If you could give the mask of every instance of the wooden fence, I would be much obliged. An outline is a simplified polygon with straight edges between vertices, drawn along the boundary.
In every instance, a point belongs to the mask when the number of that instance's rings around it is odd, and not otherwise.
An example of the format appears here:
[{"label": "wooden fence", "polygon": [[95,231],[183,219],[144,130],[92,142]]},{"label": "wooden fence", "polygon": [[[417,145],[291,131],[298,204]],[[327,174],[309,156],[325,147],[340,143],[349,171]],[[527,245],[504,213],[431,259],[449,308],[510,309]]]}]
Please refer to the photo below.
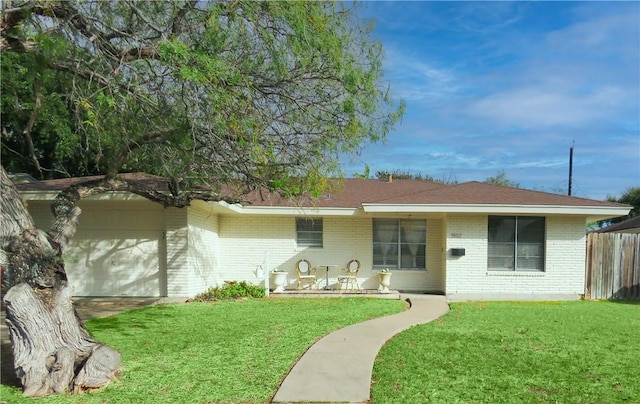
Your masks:
[{"label": "wooden fence", "polygon": [[592,233],[588,235],[586,265],[586,282],[585,299],[627,299],[640,300],[640,234],[618,233]]}]

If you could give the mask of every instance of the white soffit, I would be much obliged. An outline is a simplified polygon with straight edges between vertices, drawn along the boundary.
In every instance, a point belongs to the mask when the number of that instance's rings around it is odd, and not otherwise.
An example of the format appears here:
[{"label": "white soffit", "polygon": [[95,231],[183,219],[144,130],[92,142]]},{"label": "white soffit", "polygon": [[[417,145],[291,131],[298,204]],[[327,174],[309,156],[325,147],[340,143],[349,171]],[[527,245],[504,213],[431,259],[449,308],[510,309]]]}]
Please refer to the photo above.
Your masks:
[{"label": "white soffit", "polygon": [[630,208],[618,207],[596,206],[571,206],[549,205],[498,205],[476,204],[412,204],[402,205],[366,204],[361,205],[366,213],[454,213],[510,214],[577,215],[600,217],[612,217],[623,216],[629,213]]},{"label": "white soffit", "polygon": [[221,201],[217,203],[238,214],[261,215],[299,216],[302,215],[327,216],[352,216],[358,214],[359,209],[349,208],[337,208],[315,207],[288,207],[266,206],[244,206],[237,204],[231,204]]}]

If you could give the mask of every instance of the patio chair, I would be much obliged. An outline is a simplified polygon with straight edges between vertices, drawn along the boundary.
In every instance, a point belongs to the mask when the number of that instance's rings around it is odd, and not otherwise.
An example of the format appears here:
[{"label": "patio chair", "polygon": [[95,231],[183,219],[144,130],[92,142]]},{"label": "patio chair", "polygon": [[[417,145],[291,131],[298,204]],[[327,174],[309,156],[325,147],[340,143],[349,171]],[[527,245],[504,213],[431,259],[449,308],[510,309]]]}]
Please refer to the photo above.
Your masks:
[{"label": "patio chair", "polygon": [[297,289],[304,289],[308,285],[312,289],[317,288],[317,278],[315,274],[316,268],[312,267],[309,261],[304,259],[300,259],[296,264],[296,271],[298,280],[297,283]]},{"label": "patio chair", "polygon": [[359,291],[361,289],[357,280],[357,276],[360,268],[360,262],[356,259],[352,259],[354,260],[349,261],[345,268],[338,269],[338,275],[337,280],[336,289],[341,289],[344,283],[346,289],[352,288],[356,287]]}]

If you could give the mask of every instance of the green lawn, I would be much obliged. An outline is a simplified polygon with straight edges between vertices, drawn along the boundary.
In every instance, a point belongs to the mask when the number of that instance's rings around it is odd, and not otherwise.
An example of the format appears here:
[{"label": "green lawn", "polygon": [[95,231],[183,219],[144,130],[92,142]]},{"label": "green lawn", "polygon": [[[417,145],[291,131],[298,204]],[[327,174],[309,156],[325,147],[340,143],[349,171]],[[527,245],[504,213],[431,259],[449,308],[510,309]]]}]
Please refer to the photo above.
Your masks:
[{"label": "green lawn", "polygon": [[389,341],[381,351],[374,366],[372,396],[372,403],[623,403],[640,403],[640,305],[628,303],[575,301],[571,302],[525,303],[502,302],[453,304],[450,313],[432,323],[410,329]]},{"label": "green lawn", "polygon": [[153,306],[120,314],[115,317],[88,321],[87,327],[97,340],[107,343],[121,352],[124,371],[121,378],[102,391],[76,396],[51,396],[39,399],[31,399],[21,396],[20,389],[0,386],[0,401],[8,403],[154,403],[188,404],[207,403],[266,403],[275,393],[278,386],[295,362],[313,342],[333,330],[371,318],[397,313],[406,308],[406,303],[397,300],[346,298],[341,299],[260,299]]},{"label": "green lawn", "polygon": [[[389,341],[381,351],[374,369],[371,403],[640,403],[640,304],[576,301],[537,303],[454,303],[450,312],[434,322],[408,330]],[[22,397],[18,389],[0,386],[0,401],[10,403],[266,403],[297,358],[318,338],[334,329],[369,318],[402,311],[404,304],[396,300],[355,299],[250,299],[242,301],[155,306],[89,322],[88,327],[95,337],[122,352],[124,371],[121,378],[102,391],[78,396],[52,396],[35,400]]]}]

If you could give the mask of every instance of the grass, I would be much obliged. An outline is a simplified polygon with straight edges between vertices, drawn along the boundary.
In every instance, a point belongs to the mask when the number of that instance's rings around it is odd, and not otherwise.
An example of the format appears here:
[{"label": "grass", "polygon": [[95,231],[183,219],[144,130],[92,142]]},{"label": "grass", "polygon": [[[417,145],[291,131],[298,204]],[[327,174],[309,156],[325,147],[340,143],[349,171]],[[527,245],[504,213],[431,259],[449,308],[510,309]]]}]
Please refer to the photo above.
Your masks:
[{"label": "grass", "polygon": [[24,398],[17,387],[0,386],[0,401],[8,403],[195,403],[266,403],[275,393],[279,385],[295,362],[313,342],[333,330],[367,319],[400,312],[405,308],[405,303],[397,299],[259,299],[153,306],[123,313],[113,317],[88,321],[87,327],[96,339],[113,347],[122,353],[123,372],[121,378],[101,391],[73,396],[58,395],[37,399]]},{"label": "grass", "polygon": [[502,302],[453,304],[450,312],[434,322],[407,330],[387,343],[377,357],[373,372],[372,403],[640,403],[640,305],[628,303],[574,301],[568,302],[524,303]]},{"label": "grass", "polygon": [[[371,403],[640,403],[640,304],[575,301],[535,303],[498,302],[453,304],[450,312],[434,322],[409,329],[395,337],[384,346],[375,362]],[[111,318],[91,320],[87,325],[95,337],[121,351],[124,370],[121,378],[101,391],[75,396],[51,396],[36,400],[22,397],[18,388],[0,386],[0,403],[267,403],[295,361],[317,339],[334,329],[369,318],[395,313],[404,309],[401,301],[368,299],[249,299],[242,301],[154,306],[121,314]]]}]

